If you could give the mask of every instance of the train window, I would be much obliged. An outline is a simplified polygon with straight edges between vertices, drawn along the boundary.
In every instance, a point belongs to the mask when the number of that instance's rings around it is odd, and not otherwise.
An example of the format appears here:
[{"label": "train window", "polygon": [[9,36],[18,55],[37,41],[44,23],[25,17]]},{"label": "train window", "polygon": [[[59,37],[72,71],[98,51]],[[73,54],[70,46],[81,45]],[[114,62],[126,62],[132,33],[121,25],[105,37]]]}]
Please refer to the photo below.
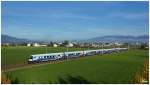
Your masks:
[{"label": "train window", "polygon": [[43,57],[46,58],[46,56]]},{"label": "train window", "polygon": [[49,56],[46,57],[49,58]]},{"label": "train window", "polygon": [[80,53],[77,53],[77,55],[80,55]]}]

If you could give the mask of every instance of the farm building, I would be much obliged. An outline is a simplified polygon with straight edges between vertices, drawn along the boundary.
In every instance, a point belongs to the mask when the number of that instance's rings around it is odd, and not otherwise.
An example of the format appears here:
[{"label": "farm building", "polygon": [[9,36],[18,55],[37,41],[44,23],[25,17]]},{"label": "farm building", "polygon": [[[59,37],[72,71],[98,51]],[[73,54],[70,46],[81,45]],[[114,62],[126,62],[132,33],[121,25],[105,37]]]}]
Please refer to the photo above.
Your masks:
[{"label": "farm building", "polygon": [[57,44],[53,44],[53,47],[58,47],[58,45]]},{"label": "farm building", "polygon": [[117,43],[114,43],[115,45],[120,46],[123,44],[119,43],[115,42]]},{"label": "farm building", "polygon": [[75,46],[71,43],[69,43],[65,46],[68,47],[72,47]]},{"label": "farm building", "polygon": [[29,42],[27,45],[28,47],[32,45],[30,44]]},{"label": "farm building", "polygon": [[38,43],[34,43],[33,46],[37,47],[40,46]]}]

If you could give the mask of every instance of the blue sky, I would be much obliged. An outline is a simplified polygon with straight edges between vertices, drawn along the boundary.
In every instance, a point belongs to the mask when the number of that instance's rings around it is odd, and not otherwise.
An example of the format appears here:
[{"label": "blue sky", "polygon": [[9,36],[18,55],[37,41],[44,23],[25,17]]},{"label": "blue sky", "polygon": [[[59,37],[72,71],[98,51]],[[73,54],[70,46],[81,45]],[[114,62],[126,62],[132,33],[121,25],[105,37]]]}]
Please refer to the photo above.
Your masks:
[{"label": "blue sky", "polygon": [[131,35],[135,36],[144,35],[148,35],[148,2],[141,2],[143,1],[137,2],[115,2],[101,2],[103,1],[95,2],[65,2],[41,2],[43,1],[38,2],[34,2],[28,1],[29,2],[24,2],[20,1],[22,2],[2,2],[2,34],[5,34],[10,35],[15,37],[31,39],[36,40],[63,40],[84,39],[88,39],[93,37],[109,35]]}]

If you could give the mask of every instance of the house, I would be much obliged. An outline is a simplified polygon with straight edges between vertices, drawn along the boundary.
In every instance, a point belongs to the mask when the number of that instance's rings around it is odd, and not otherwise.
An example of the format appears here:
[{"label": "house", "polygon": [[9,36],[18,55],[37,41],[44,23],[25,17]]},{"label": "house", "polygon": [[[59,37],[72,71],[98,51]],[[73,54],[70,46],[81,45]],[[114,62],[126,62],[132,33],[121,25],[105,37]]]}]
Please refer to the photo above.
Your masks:
[{"label": "house", "polygon": [[40,45],[38,43],[34,43],[34,44],[32,45],[36,47]]},{"label": "house", "polygon": [[29,47],[32,45],[29,43],[26,45]]},{"label": "house", "polygon": [[115,42],[117,43],[113,43],[117,46],[121,46],[123,44],[119,43]]},{"label": "house", "polygon": [[92,43],[91,46],[92,47],[99,47],[99,45],[97,44]]},{"label": "house", "polygon": [[57,44],[53,44],[53,47],[58,47],[58,45]]},{"label": "house", "polygon": [[69,43],[65,46],[68,47],[72,47],[75,46],[71,43]]}]

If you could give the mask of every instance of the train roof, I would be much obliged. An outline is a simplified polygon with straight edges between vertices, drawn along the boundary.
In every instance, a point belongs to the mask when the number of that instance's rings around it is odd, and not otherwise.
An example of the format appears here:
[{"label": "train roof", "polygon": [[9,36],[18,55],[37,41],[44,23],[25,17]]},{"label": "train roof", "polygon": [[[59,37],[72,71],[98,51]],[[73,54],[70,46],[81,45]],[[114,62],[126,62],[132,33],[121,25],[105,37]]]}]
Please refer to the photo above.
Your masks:
[{"label": "train roof", "polygon": [[63,54],[63,52],[59,52],[61,53],[52,53],[44,54],[40,54],[30,55],[32,56],[36,56],[49,55],[56,55]]},{"label": "train roof", "polygon": [[[53,53],[42,54],[38,54],[32,55],[30,56],[36,56],[49,55],[57,55],[65,53],[79,53],[84,51],[71,51],[69,52],[65,52]],[[118,50],[124,49],[128,49],[126,48],[113,48],[109,49],[103,49],[91,50],[83,50],[87,52],[94,51],[102,51],[105,50],[103,51],[111,50],[120,49]]]},{"label": "train roof", "polygon": [[79,53],[84,51],[71,51],[69,52],[64,52],[67,53]]}]

